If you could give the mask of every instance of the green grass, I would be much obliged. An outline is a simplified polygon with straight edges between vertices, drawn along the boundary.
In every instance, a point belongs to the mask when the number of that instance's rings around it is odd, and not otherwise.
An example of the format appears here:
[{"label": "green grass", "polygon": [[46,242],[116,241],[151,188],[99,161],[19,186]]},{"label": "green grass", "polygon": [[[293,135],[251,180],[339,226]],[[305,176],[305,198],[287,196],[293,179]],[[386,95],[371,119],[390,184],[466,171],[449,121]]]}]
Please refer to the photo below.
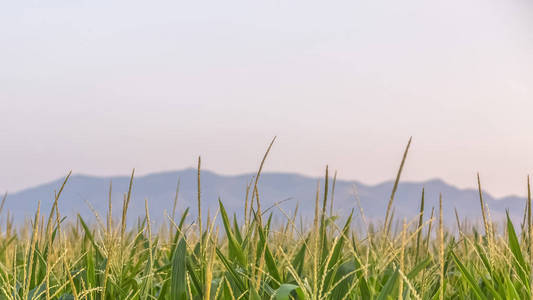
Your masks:
[{"label": "green grass", "polygon": [[[508,217],[504,231],[497,231],[480,191],[480,214],[483,220],[483,228],[468,227],[457,220],[456,234],[445,228],[442,218],[442,206],[432,209],[430,216],[424,215],[424,195],[422,190],[420,212],[410,220],[394,220],[393,199],[407,153],[407,147],[390,200],[383,224],[368,224],[362,211],[354,212],[347,218],[340,219],[331,214],[334,198],[329,192],[330,179],[327,169],[324,180],[316,192],[314,221],[306,229],[295,226],[297,214],[286,215],[285,221],[273,223],[271,214],[261,210],[258,182],[266,154],[253,183],[247,188],[242,219],[228,214],[221,201],[216,212],[204,220],[193,220],[187,208],[181,216],[175,216],[176,207],[180,205],[176,196],[171,216],[155,229],[146,203],[146,217],[130,228],[126,224],[132,184],[125,194],[120,219],[96,217],[96,221],[90,224],[79,216],[75,222],[67,222],[60,214],[61,192],[68,179],[58,190],[52,210],[48,212],[37,210],[31,224],[15,228],[10,217],[0,229],[0,299],[290,299],[531,299],[532,236],[530,198],[524,212],[524,221],[520,228],[515,227]],[[198,215],[202,214],[200,159],[198,165]],[[360,217],[363,228],[351,224]]]}]

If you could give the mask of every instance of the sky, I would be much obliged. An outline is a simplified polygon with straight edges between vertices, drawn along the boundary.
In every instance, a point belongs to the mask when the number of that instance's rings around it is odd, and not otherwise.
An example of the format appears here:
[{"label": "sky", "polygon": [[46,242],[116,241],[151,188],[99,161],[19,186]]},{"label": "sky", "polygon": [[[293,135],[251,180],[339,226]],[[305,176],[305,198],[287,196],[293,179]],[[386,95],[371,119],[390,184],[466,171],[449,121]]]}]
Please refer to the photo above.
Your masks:
[{"label": "sky", "polygon": [[278,136],[264,170],[292,172],[321,177],[327,164],[343,178],[373,184],[394,178],[407,140],[414,137],[402,179],[415,181],[438,178],[460,187],[474,187],[476,172],[480,172],[484,188],[496,196],[526,194],[526,176],[533,172],[533,4],[528,0],[459,0],[437,1],[418,0],[280,1],[53,1],[9,1],[0,5],[0,191],[12,192],[64,176],[68,171],[101,176],[128,174],[133,167],[140,174],[193,167],[201,154],[203,168],[224,174],[236,174],[255,171],[272,137]]}]

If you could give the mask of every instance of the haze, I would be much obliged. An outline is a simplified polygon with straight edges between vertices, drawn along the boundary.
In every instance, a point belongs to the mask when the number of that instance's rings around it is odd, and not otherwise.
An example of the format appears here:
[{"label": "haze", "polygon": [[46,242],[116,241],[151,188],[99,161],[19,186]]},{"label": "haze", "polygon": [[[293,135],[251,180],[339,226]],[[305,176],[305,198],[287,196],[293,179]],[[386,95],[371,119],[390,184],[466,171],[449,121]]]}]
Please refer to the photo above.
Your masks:
[{"label": "haze", "polygon": [[526,177],[533,169],[533,6],[527,0],[373,1],[222,1],[11,1],[0,4],[0,191],[14,191],[63,176],[71,169],[77,173],[100,175],[128,174],[134,166],[140,174],[193,167],[201,154],[204,168],[227,175],[254,171],[273,135],[279,136],[264,171],[287,171],[320,176],[326,164],[339,171],[339,177],[375,183],[394,178],[408,136],[414,136],[403,179],[422,180],[438,177],[463,188],[475,186],[475,173],[480,171],[485,188],[495,195],[525,194]]}]

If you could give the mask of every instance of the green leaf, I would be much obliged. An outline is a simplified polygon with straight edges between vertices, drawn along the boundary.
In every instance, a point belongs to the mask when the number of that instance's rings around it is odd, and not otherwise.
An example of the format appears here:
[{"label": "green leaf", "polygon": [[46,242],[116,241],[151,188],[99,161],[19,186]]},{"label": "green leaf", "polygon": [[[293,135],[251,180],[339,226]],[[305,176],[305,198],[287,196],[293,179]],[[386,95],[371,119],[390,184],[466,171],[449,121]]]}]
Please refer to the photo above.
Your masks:
[{"label": "green leaf", "polygon": [[93,246],[96,251],[96,252],[100,259],[104,257],[96,243],[92,234],[90,230],[85,222],[82,217],[78,214],[78,218],[82,227],[84,230],[87,237]]},{"label": "green leaf", "polygon": [[451,253],[453,259],[461,272],[461,273],[468,283],[470,287],[478,299],[487,299],[484,295],[476,281],[471,273],[457,257],[453,251]]},{"label": "green leaf", "polygon": [[347,220],[342,230],[341,235],[333,246],[332,253],[328,264],[325,270],[321,269],[321,273],[326,272],[326,276],[323,285],[323,291],[327,291],[331,286],[331,281],[337,271],[336,266],[340,265],[341,252],[343,248],[345,239],[346,239],[351,222],[353,214],[353,209]]},{"label": "green leaf", "polygon": [[273,299],[278,300],[290,300],[292,295],[292,299],[304,300],[305,298],[302,290],[299,286],[292,284],[282,284],[275,292],[273,296]]},{"label": "green leaf", "polygon": [[[368,283],[362,270],[362,264],[358,256],[354,256],[354,260],[356,272],[359,282],[359,288],[363,299],[370,299],[371,295],[368,285]],[[355,251],[357,251],[356,242],[355,244],[355,239],[352,235],[352,246]]]},{"label": "green leaf", "polygon": [[524,286],[529,291],[529,279],[526,273],[529,269],[526,263],[521,250],[516,233],[508,212],[507,213],[507,221],[508,239],[509,247],[515,259],[516,271]]},{"label": "green leaf", "polygon": [[309,241],[309,235],[304,241],[301,246],[297,253],[294,257],[291,263],[293,267],[296,271],[298,276],[302,276],[303,269],[305,262],[305,260],[304,262],[307,245]]},{"label": "green leaf", "polygon": [[95,266],[92,248],[90,246],[86,254],[86,272],[88,288],[92,288],[96,287],[96,275]]},{"label": "green leaf", "polygon": [[258,293],[254,286],[252,285],[250,285],[249,291],[250,297],[249,295],[249,300],[261,300],[261,298]]},{"label": "green leaf", "polygon": [[186,274],[186,259],[187,255],[186,242],[182,237],[179,241],[173,256],[172,262],[171,277],[171,287],[170,296],[171,300],[186,300],[187,291]]},{"label": "green leaf", "polygon": [[174,255],[175,248],[179,239],[182,235],[182,228],[189,211],[189,208],[186,208],[182,215],[177,229],[175,233],[171,250],[169,259],[172,259],[173,253]]},{"label": "green leaf", "polygon": [[377,300],[386,300],[390,296],[394,298],[396,297],[393,297],[398,295],[392,295],[393,292],[399,276],[399,273],[397,269],[389,278],[381,290],[377,298]]},{"label": "green leaf", "polygon": [[[336,273],[334,278],[333,285],[336,285],[332,292],[333,299],[341,299],[350,291],[350,287],[354,279],[357,274],[356,263],[352,260],[341,264]],[[362,296],[366,295],[362,293]]]},{"label": "green leaf", "polygon": [[430,262],[431,261],[430,258],[426,258],[414,267],[411,270],[407,275],[406,277],[411,280],[415,278],[417,274],[425,268],[427,267],[427,266]]},{"label": "green leaf", "polygon": [[239,262],[242,267],[246,266],[246,259],[242,250],[240,246],[237,242],[232,232],[228,217],[225,209],[221,201],[219,199],[219,205],[224,227],[225,229],[228,240],[228,244],[230,256],[231,261],[235,259]]},{"label": "green leaf", "polygon": [[276,263],[268,246],[264,232],[261,228],[258,227],[258,230],[260,238],[262,243],[261,247],[264,247],[264,256],[266,264],[272,278],[277,281],[277,283],[273,283],[273,288],[277,288],[279,284],[277,284],[282,282],[282,279],[278,270]]}]

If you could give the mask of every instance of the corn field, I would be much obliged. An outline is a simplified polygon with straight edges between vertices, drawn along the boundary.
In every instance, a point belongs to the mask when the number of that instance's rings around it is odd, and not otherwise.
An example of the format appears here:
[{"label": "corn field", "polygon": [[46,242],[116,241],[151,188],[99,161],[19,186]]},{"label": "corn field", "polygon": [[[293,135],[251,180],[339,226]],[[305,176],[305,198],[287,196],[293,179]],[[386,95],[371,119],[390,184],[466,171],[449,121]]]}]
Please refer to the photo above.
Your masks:
[{"label": "corn field", "polygon": [[[95,221],[88,222],[78,215],[76,221],[68,221],[61,214],[61,192],[68,181],[68,175],[57,192],[51,211],[36,211],[31,223],[17,227],[8,215],[0,213],[4,220],[0,233],[0,299],[88,299],[156,299],[167,300],[204,299],[298,299],[302,300],[355,299],[532,299],[532,250],[531,195],[525,205],[523,222],[515,228],[509,216],[502,231],[497,229],[483,200],[479,184],[480,216],[483,221],[481,228],[463,225],[457,216],[455,232],[444,226],[442,215],[442,198],[439,207],[424,209],[424,191],[420,198],[420,213],[409,220],[394,220],[394,196],[410,144],[407,145],[390,198],[384,220],[378,223],[368,222],[361,208],[342,218],[332,215],[334,198],[330,190],[335,181],[330,179],[327,168],[324,179],[316,191],[314,220],[307,226],[297,226],[297,210],[290,214],[281,211],[285,221],[272,222],[272,211],[261,207],[259,178],[268,150],[253,182],[247,187],[243,213],[229,215],[221,201],[217,209],[206,215],[202,210],[200,160],[198,164],[198,204],[193,214],[188,208],[179,216],[174,215],[179,204],[177,193],[170,217],[157,225],[150,217],[150,208],[147,200],[145,217],[132,226],[126,221],[134,177],[132,172],[129,190],[125,192],[121,216],[114,219],[110,200],[107,216],[95,215]],[[360,218],[365,228],[354,228],[354,218]]]}]

